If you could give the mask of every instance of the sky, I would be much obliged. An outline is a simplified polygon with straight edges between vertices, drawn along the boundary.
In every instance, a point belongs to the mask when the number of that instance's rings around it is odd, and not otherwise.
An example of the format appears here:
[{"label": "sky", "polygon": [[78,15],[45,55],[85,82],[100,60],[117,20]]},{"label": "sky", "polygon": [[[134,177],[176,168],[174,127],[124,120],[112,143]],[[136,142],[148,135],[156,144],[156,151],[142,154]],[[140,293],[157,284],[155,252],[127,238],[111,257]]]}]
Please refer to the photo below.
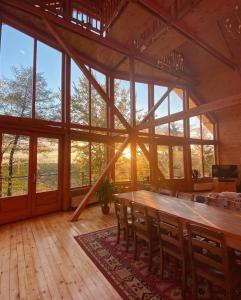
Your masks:
[{"label": "sky", "polygon": [[[32,67],[33,65],[34,39],[31,37],[5,24],[4,24],[2,28],[1,50],[0,61],[0,77],[13,78],[12,69],[13,66],[18,67]],[[57,91],[61,83],[61,65],[62,61],[60,52],[38,41],[37,46],[37,72],[44,72],[44,76],[47,80],[49,88]]]}]

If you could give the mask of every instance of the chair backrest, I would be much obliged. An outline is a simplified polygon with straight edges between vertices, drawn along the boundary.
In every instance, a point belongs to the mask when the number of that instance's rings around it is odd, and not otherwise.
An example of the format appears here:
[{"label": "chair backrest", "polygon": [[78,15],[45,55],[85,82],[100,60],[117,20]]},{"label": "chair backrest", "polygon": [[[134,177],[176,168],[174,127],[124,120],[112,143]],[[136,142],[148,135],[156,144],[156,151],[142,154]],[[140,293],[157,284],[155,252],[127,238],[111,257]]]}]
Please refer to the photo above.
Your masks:
[{"label": "chair backrest", "polygon": [[177,195],[177,199],[178,198],[187,200],[194,201],[194,195],[190,193],[181,192],[177,192],[176,197]]},{"label": "chair backrest", "polygon": [[144,232],[149,234],[151,231],[151,220],[148,214],[148,212],[147,207],[137,203],[133,202],[131,204],[131,209],[133,224],[134,230],[137,232]]},{"label": "chair backrest", "polygon": [[231,198],[229,198],[228,201],[228,208],[229,208],[233,210],[241,210],[241,199]]},{"label": "chair backrest", "polygon": [[183,227],[181,222],[179,218],[168,214],[167,213],[157,212],[158,224],[158,232],[160,240],[160,246],[164,248],[166,244],[167,248],[169,246],[175,247],[178,252],[182,252],[184,255],[184,244],[183,231]]},{"label": "chair backrest", "polygon": [[224,235],[222,232],[213,230],[206,227],[193,224],[187,224],[188,235],[189,241],[189,249],[191,256],[194,270],[197,270],[201,268],[207,273],[211,269],[215,271],[220,274],[220,272],[223,273],[225,279],[229,274],[229,265],[228,252]]},{"label": "chair backrest", "polygon": [[168,196],[172,196],[172,191],[168,189],[161,189],[158,191],[159,193],[160,194]]},{"label": "chair backrest", "polygon": [[207,203],[207,197],[206,197],[202,195],[196,195],[194,201],[198,203]]},{"label": "chair backrest", "polygon": [[127,207],[125,203],[123,202],[125,201],[116,201],[114,202],[115,208],[115,212],[118,222],[123,225],[126,223],[127,223]]},{"label": "chair backrest", "polygon": [[228,208],[228,200],[227,198],[213,197],[207,197],[207,204],[210,205],[222,208]]}]

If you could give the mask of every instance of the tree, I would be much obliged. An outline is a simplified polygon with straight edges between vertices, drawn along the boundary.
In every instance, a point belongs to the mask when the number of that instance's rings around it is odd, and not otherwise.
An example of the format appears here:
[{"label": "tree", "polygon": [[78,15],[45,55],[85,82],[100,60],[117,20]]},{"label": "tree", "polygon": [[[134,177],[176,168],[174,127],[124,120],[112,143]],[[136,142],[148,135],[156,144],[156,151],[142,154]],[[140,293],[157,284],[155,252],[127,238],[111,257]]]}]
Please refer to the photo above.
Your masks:
[{"label": "tree", "polygon": [[[31,117],[32,113],[33,78],[33,71],[32,67],[21,67],[17,68],[13,67],[12,72],[13,78],[0,78],[0,114],[14,116],[23,118],[24,117]],[[50,120],[55,119],[61,108],[57,107],[57,103],[54,99],[60,96],[60,92],[58,95],[48,88],[48,84],[42,73],[36,73],[36,95],[38,99],[38,104],[41,109],[40,114],[35,117],[44,116],[45,119]],[[13,186],[13,177],[16,149],[18,148],[18,144],[20,137],[19,135],[12,135],[7,144],[2,149],[2,156],[8,150],[8,170],[6,175],[7,179],[6,196],[12,196]],[[0,185],[2,195],[2,184],[1,187]],[[3,173],[2,169],[0,173]]]}]

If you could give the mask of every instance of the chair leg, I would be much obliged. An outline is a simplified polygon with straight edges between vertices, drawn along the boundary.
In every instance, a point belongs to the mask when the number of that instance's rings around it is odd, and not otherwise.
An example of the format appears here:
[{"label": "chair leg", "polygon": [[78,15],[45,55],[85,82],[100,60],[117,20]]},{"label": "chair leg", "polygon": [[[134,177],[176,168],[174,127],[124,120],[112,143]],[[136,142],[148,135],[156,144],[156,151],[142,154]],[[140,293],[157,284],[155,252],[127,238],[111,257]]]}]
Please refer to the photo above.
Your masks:
[{"label": "chair leg", "polygon": [[117,239],[116,244],[119,244],[120,238],[120,225],[118,222],[117,231]]},{"label": "chair leg", "polygon": [[126,252],[128,252],[129,248],[129,230],[127,226],[126,231]]},{"label": "chair leg", "polygon": [[192,289],[192,298],[193,300],[197,300],[198,299],[197,290],[198,292],[197,287],[197,278],[195,273],[193,271],[192,276],[192,284],[193,282]]},{"label": "chair leg", "polygon": [[137,246],[138,242],[136,234],[134,232],[134,258],[136,261],[137,257]]},{"label": "chair leg", "polygon": [[229,286],[227,287],[226,288],[226,299],[228,300],[232,300],[232,290]]},{"label": "chair leg", "polygon": [[185,298],[186,290],[187,282],[187,278],[186,265],[184,260],[182,263],[182,293]]},{"label": "chair leg", "polygon": [[162,249],[160,249],[160,276],[162,280],[164,276],[164,254]]},{"label": "chair leg", "polygon": [[152,267],[152,243],[150,242],[148,243],[149,251],[149,257],[148,270],[151,271]]}]

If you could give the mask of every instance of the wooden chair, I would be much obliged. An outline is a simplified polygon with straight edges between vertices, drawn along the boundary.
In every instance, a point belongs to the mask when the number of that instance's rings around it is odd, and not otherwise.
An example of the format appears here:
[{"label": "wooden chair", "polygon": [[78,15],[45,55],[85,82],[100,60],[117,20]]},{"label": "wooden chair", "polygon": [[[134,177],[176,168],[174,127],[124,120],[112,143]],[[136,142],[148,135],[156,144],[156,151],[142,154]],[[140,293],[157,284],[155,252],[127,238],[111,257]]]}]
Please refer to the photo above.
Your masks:
[{"label": "wooden chair", "polygon": [[168,189],[160,189],[158,192],[159,194],[168,196],[172,196],[172,191]]},{"label": "wooden chair", "polygon": [[156,249],[158,245],[157,228],[154,224],[153,219],[148,214],[148,212],[147,207],[133,202],[131,204],[132,217],[133,222],[134,240],[134,258],[137,259],[138,245],[138,239],[143,240],[147,243],[149,251],[149,260],[148,267],[149,271],[151,271],[152,265],[152,261],[153,253]]},{"label": "wooden chair", "polygon": [[176,197],[182,199],[187,200],[194,201],[194,195],[190,193],[181,192],[177,192]]},{"label": "wooden chair", "polygon": [[209,197],[208,195],[207,200],[207,204],[210,205],[222,208],[228,208],[228,199],[226,198]]},{"label": "wooden chair", "polygon": [[209,282],[214,284],[224,289],[226,293],[226,298],[224,299],[231,300],[232,298],[232,293],[234,289],[241,281],[241,273],[236,269],[232,269],[226,244],[224,234],[221,232],[209,229],[205,227],[192,224],[187,224],[188,233],[189,241],[189,249],[191,257],[192,266],[193,292],[192,290],[193,295],[192,299],[197,299],[197,277],[200,276],[204,278]]},{"label": "wooden chair", "polygon": [[158,224],[159,245],[160,249],[160,268],[161,278],[163,278],[164,262],[164,255],[165,253],[177,259],[181,263],[182,269],[182,288],[183,294],[185,294],[187,279],[187,265],[186,261],[185,240],[183,234],[183,227],[181,222],[179,218],[165,213],[157,212]]},{"label": "wooden chair", "polygon": [[206,205],[207,201],[207,197],[206,197],[202,195],[196,195],[194,201],[198,203],[205,203]]},{"label": "wooden chair", "polygon": [[124,238],[126,241],[126,251],[128,252],[129,247],[129,243],[130,237],[133,233],[133,229],[132,218],[131,216],[128,216],[127,210],[127,206],[124,201],[119,201],[121,202],[115,201],[115,211],[117,219],[117,244],[118,244],[120,240],[120,235],[122,230],[124,233]]}]

